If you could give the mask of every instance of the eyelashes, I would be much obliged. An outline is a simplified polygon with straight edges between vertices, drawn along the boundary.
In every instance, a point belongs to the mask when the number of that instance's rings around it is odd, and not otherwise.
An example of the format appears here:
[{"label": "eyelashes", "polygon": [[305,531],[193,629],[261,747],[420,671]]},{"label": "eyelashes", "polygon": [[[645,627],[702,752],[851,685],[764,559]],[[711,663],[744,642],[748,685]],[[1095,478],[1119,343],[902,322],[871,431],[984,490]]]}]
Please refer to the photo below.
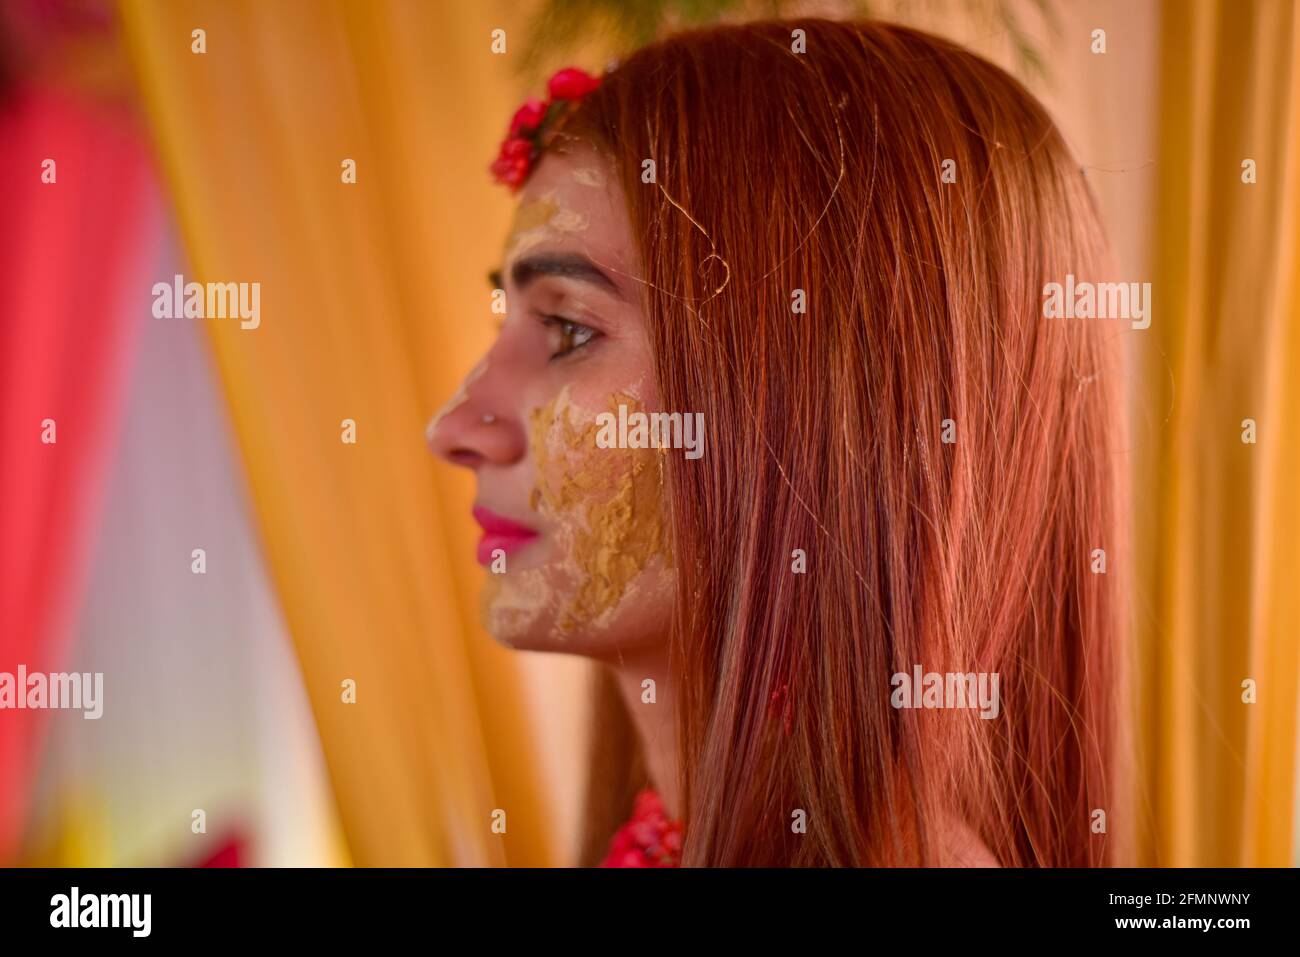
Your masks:
[{"label": "eyelashes", "polygon": [[539,316],[540,321],[549,329],[556,331],[559,336],[559,348],[551,354],[549,361],[555,361],[571,355],[584,348],[600,337],[601,333],[594,329],[581,323],[556,315],[544,314]]}]

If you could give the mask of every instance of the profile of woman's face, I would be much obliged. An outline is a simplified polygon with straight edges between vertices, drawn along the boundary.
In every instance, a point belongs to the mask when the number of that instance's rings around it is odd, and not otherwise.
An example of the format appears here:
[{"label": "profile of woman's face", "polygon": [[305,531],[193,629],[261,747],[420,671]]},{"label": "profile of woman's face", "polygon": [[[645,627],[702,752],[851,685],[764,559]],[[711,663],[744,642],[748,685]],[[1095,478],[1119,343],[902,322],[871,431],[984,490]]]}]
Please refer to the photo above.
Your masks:
[{"label": "profile of woman's face", "polygon": [[488,570],[480,604],[484,626],[498,641],[517,649],[565,651],[603,657],[664,639],[675,593],[663,491],[665,460],[663,450],[601,447],[597,440],[599,413],[659,409],[638,284],[637,256],[622,196],[608,165],[587,147],[546,153],[521,191],[495,285],[505,290],[505,309],[496,342],[429,426],[431,447],[443,459],[474,471],[477,487],[473,514],[483,530],[477,558]]}]

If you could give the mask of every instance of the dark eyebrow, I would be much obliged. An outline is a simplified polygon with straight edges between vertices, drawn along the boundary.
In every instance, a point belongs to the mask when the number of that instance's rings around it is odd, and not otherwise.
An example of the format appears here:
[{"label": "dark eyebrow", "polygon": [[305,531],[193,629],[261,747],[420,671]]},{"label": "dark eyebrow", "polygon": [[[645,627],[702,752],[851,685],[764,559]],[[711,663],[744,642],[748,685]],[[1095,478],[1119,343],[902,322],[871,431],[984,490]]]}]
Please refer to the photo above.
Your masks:
[{"label": "dark eyebrow", "polygon": [[[553,276],[593,284],[622,299],[623,295],[619,287],[610,276],[589,259],[579,254],[544,254],[521,258],[511,267],[511,277],[518,288],[523,289],[534,280],[544,276]],[[494,288],[503,288],[501,270],[494,270],[488,276]]]}]

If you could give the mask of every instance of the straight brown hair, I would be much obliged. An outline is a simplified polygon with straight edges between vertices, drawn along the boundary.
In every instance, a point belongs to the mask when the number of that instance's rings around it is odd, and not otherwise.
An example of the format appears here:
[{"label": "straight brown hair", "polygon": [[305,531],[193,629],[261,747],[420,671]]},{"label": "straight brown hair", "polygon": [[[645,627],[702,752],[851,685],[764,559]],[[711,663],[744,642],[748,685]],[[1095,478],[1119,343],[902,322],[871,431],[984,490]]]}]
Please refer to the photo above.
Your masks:
[{"label": "straight brown hair", "polygon": [[[1002,865],[1094,866],[1114,861],[1118,845],[1104,823],[1115,813],[1114,740],[1121,616],[1115,575],[1096,573],[1097,549],[1119,555],[1114,364],[1107,359],[1113,323],[1043,318],[1045,283],[1099,279],[1106,265],[1104,240],[1084,176],[1043,107],[1011,76],[968,51],[918,31],[881,23],[810,19],[719,27],[676,35],[631,54],[582,105],[563,130],[607,154],[621,184],[641,258],[645,310],[663,408],[704,412],[708,453],[697,462],[671,456],[667,492],[679,586],[669,655],[677,694],[684,866],[945,864],[954,821],[976,833]],[[602,674],[582,860],[598,861],[645,773],[630,724],[609,678]],[[1002,713],[986,721],[974,710],[891,707],[892,675],[924,671],[998,674]]]}]

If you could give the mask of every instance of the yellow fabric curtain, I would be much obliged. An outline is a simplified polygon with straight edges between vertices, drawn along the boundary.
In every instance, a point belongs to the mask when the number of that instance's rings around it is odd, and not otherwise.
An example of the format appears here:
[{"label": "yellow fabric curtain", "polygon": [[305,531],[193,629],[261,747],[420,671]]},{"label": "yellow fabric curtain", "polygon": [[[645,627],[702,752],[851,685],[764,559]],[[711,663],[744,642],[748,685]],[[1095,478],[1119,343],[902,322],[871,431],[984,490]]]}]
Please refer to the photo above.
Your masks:
[{"label": "yellow fabric curtain", "polygon": [[[237,320],[206,319],[274,581],[300,660],[352,858],[358,865],[544,865],[555,859],[513,657],[478,631],[470,480],[436,464],[424,445],[424,425],[487,345],[492,329],[485,278],[507,228],[509,199],[491,184],[485,168],[519,94],[510,59],[488,51],[494,27],[522,38],[521,14],[476,3],[378,3],[302,0],[147,3],[126,0],[120,13],[191,265],[186,282],[261,282],[260,327],[243,330]],[[493,832],[495,810],[505,811],[505,835]],[[355,184],[343,181],[347,160],[355,161]],[[355,704],[343,700],[347,680],[355,681]],[[355,423],[355,443],[345,442],[345,419]],[[204,31],[205,52],[194,52],[196,30]]]},{"label": "yellow fabric curtain", "polygon": [[1300,17],[1294,3],[1170,1],[1162,7],[1156,215],[1154,225],[1154,321],[1140,346],[1142,394],[1134,447],[1139,457],[1138,541],[1143,593],[1137,608],[1139,661],[1135,686],[1139,751],[1139,864],[1173,866],[1283,866],[1291,863],[1296,780],[1297,682],[1300,665],[1300,515],[1294,495],[1300,468],[1300,200]]}]

